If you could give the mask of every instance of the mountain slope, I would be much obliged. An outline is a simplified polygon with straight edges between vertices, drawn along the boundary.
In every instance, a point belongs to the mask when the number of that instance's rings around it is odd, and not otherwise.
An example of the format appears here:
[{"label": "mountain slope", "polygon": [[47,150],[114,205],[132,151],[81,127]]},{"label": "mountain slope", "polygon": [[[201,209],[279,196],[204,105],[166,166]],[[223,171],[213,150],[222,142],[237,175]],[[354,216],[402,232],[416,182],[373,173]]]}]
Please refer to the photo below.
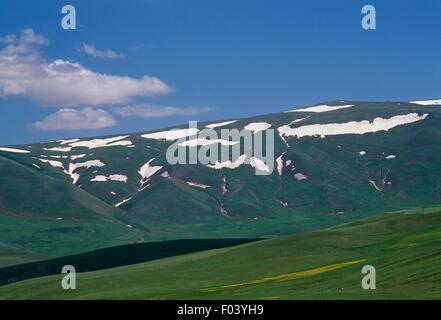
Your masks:
[{"label": "mountain slope", "polygon": [[35,254],[14,248],[8,246],[0,245],[0,268],[3,268],[9,266],[21,264],[45,259],[50,257],[39,254]]},{"label": "mountain slope", "polygon": [[[12,261],[5,261],[15,265],[8,267],[4,267],[0,264],[0,286],[14,282],[50,275],[59,274],[64,265],[74,265],[77,271],[85,272],[106,269],[160,259],[173,256],[186,254],[199,251],[229,247],[245,243],[256,241],[256,239],[193,239],[191,240],[180,240],[134,244],[112,247],[74,255],[53,259],[27,263],[23,263],[30,259],[36,260],[37,257],[9,248],[4,248],[0,246],[0,263],[4,261],[1,256],[3,254],[9,256],[13,255],[15,259],[9,259]],[[40,255],[39,260],[44,259]]]},{"label": "mountain slope", "polygon": [[54,176],[42,173],[25,163],[20,163],[21,159],[10,158],[0,155],[0,242],[31,251],[45,253],[53,256],[79,252],[85,250],[120,244],[130,241],[136,241],[137,235],[117,219],[123,214],[109,205],[88,193],[74,186],[63,177],[57,178],[58,172],[54,172]]},{"label": "mountain slope", "polygon": [[[441,262],[440,236],[441,232],[441,208],[434,208],[388,213],[324,230],[260,241],[235,247],[201,252],[107,270],[77,274],[77,289],[72,291],[60,290],[61,275],[29,280],[0,288],[0,298],[13,299],[295,299],[439,299],[441,295],[441,277],[438,266]],[[362,290],[361,285],[363,264],[375,266],[377,278],[376,290]]]},{"label": "mountain slope", "polygon": [[[177,139],[164,140],[167,130],[151,133],[136,133],[113,137],[62,140],[26,146],[12,146],[0,149],[0,159],[8,158],[9,175],[1,174],[0,194],[9,194],[8,198],[0,198],[0,221],[8,220],[12,216],[19,221],[33,221],[25,227],[33,230],[36,220],[56,217],[82,219],[85,226],[90,216],[115,218],[121,225],[114,224],[119,244],[137,241],[152,241],[187,238],[270,237],[321,228],[387,211],[435,205],[441,203],[441,106],[398,102],[370,103],[346,101],[339,101],[291,112],[269,114],[245,119],[232,119],[227,123],[198,123],[198,130],[213,126],[219,134],[221,129],[268,128],[275,129],[274,156],[278,161],[271,175],[255,175],[256,163],[241,163],[240,158],[230,159],[229,167],[215,169],[215,165],[170,165],[166,160],[166,151]],[[48,188],[41,192],[40,198],[53,202],[42,203],[21,190],[34,190],[28,180],[27,175],[38,177],[38,184]],[[27,244],[6,236],[13,228],[7,226],[6,233],[0,233],[0,242],[28,249]],[[108,245],[109,237],[106,230],[95,239],[89,238],[85,242],[95,241],[94,248]],[[50,183],[64,186],[59,196],[47,199],[44,194],[56,194]],[[11,174],[16,171],[22,173],[23,179],[17,181]],[[39,245],[31,248],[40,252],[48,252]],[[54,244],[61,233],[47,240]],[[54,212],[50,211],[57,207],[64,209]],[[104,225],[98,222],[93,228]]]}]

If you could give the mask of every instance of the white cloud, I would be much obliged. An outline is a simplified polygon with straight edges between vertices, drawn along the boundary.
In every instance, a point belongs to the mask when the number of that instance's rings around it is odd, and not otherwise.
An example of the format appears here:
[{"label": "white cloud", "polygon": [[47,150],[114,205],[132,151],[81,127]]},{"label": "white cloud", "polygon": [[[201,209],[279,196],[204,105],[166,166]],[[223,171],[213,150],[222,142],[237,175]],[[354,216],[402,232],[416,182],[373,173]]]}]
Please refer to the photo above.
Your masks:
[{"label": "white cloud", "polygon": [[7,44],[10,49],[17,49],[27,47],[34,45],[47,45],[49,42],[44,36],[35,34],[32,29],[24,29],[18,39],[16,35],[11,34],[4,37],[0,37],[0,42]]},{"label": "white cloud", "polygon": [[79,51],[87,54],[92,56],[96,58],[111,59],[118,59],[123,58],[126,56],[122,54],[119,54],[111,50],[99,50],[95,48],[94,44],[83,43],[83,45],[79,50]]},{"label": "white cloud", "polygon": [[47,39],[40,35],[35,34],[32,29],[25,29],[20,36],[10,35],[0,38],[0,42],[7,45],[0,49],[0,97],[16,95],[22,96],[38,104],[45,106],[51,106],[74,107],[82,105],[89,105],[96,106],[106,104],[117,104],[128,103],[135,97],[143,97],[170,93],[171,89],[157,77],[145,76],[140,79],[124,76],[118,76],[101,73],[88,69],[77,63],[61,59],[48,61],[42,57],[39,49],[48,43]]},{"label": "white cloud", "polygon": [[66,108],[49,115],[42,120],[34,123],[34,127],[39,130],[45,131],[68,130],[93,129],[99,129],[113,126],[117,124],[114,118],[107,112],[101,109],[94,109],[90,107],[87,107],[79,110]]},{"label": "white cloud", "polygon": [[123,107],[118,107],[113,109],[114,112],[119,115],[125,117],[155,118],[182,115],[194,115],[199,114],[204,112],[208,112],[212,110],[212,108],[206,107],[202,108],[188,107],[182,108],[171,106],[161,106],[150,104],[139,104],[137,105],[131,105]]}]

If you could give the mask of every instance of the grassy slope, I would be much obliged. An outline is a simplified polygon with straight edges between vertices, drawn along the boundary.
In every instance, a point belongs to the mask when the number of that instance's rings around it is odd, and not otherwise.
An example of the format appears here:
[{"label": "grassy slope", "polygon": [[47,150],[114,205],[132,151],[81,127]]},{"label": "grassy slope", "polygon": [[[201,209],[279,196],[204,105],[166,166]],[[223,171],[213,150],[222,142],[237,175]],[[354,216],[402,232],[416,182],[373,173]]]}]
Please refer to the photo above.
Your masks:
[{"label": "grassy slope", "polygon": [[[355,107],[324,113],[278,113],[240,120],[228,127],[241,129],[250,122],[265,121],[275,128],[289,123],[295,119],[306,118],[292,126],[297,127],[309,124],[356,121],[416,112],[430,114],[427,120],[394,128],[388,132],[378,132],[373,134],[329,136],[324,139],[318,137],[288,138],[290,146],[283,158],[293,163],[283,168],[283,177],[279,176],[276,169],[271,176],[256,176],[253,167],[245,166],[235,169],[213,170],[200,165],[168,165],[165,160],[165,152],[171,143],[141,138],[138,132],[128,137],[136,147],[75,148],[69,152],[47,151],[53,147],[60,147],[59,141],[16,147],[30,150],[31,154],[14,154],[0,151],[0,242],[23,249],[58,255],[67,254],[127,243],[199,238],[247,238],[280,236],[324,228],[382,212],[438,205],[441,201],[441,113],[441,108],[434,106],[420,106],[407,103],[357,103]],[[77,184],[80,188],[72,186],[72,180],[61,170],[39,160],[42,155],[64,157],[86,153],[84,158],[75,161],[102,160],[106,165],[101,168],[81,168],[77,171],[81,176]],[[140,176],[137,170],[153,157],[152,165],[164,167],[149,180],[149,186],[139,192]],[[90,181],[98,174],[118,174],[129,176],[127,183]],[[276,158],[282,154],[287,147],[276,134],[275,142]],[[188,186],[184,181],[193,181],[210,185],[207,190]],[[304,173],[309,179],[297,182],[293,173]],[[65,158],[55,158],[67,168],[72,161]],[[126,198],[133,198],[115,210],[112,206]],[[223,177],[227,180],[228,193],[222,195]],[[230,219],[221,215],[221,206],[229,213]],[[170,174],[170,180],[160,176],[166,169]],[[370,180],[381,186],[382,192],[375,189]],[[391,154],[398,156],[393,160],[386,160],[385,156]],[[364,157],[358,153],[362,150],[368,152]],[[63,221],[55,220],[62,215]],[[33,167],[34,162],[41,168]],[[1,169],[7,164],[8,170]]]},{"label": "grassy slope", "polygon": [[0,264],[3,251],[9,257],[15,257],[16,264],[22,262],[23,264],[10,266],[5,268],[0,268],[0,286],[13,282],[34,278],[58,274],[64,265],[71,265],[75,266],[77,270],[82,272],[106,269],[160,259],[194,252],[220,248],[230,247],[259,240],[260,239],[195,239],[191,240],[179,240],[159,242],[144,243],[112,247],[70,256],[41,261],[26,263],[25,258],[31,260],[32,255],[10,250],[3,250],[0,246]]},{"label": "grassy slope", "polygon": [[39,252],[53,256],[70,254],[93,249],[136,241],[136,234],[119,221],[121,212],[95,197],[74,186],[67,179],[57,178],[42,173],[25,164],[20,163],[12,154],[11,159],[0,155],[0,243],[6,244],[28,251]]},{"label": "grassy slope", "polygon": [[49,257],[43,255],[31,253],[14,248],[8,246],[0,245],[0,269],[8,266],[26,263],[39,260],[47,259]]},{"label": "grassy slope", "polygon": [[[325,230],[272,239],[230,248],[206,251],[107,270],[78,274],[76,291],[62,291],[60,285],[60,275],[29,280],[0,288],[0,298],[15,299],[41,298],[60,299],[176,299],[184,298],[209,299],[229,298],[234,299],[376,299],[441,298],[441,248],[440,244],[441,228],[441,208],[433,208],[383,214]],[[377,271],[377,291],[365,291],[361,289],[361,267],[366,264],[374,265]]]}]

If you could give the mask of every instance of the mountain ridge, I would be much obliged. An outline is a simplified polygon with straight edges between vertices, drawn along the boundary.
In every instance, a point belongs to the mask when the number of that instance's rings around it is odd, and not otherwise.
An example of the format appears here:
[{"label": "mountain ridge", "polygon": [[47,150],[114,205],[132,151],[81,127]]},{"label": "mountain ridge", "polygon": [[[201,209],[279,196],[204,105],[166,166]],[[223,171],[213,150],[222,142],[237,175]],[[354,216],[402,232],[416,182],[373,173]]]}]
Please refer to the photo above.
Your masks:
[{"label": "mountain ridge", "polygon": [[[98,208],[101,200],[109,206],[107,217],[116,225],[113,232],[95,229],[105,224],[99,219],[90,230],[99,236],[93,237],[91,250],[115,244],[113,233],[117,234],[118,244],[137,242],[169,240],[183,238],[270,237],[329,226],[389,210],[435,205],[441,202],[441,151],[436,141],[441,141],[441,109],[435,105],[422,105],[404,102],[370,102],[336,101],[306,107],[306,111],[295,110],[240,119],[226,119],[198,123],[198,131],[214,123],[236,121],[213,129],[217,132],[225,128],[243,129],[252,123],[269,124],[275,130],[274,157],[278,165],[269,176],[255,176],[253,165],[239,163],[216,168],[203,165],[169,165],[165,158],[165,151],[175,140],[148,139],[141,137],[168,130],[159,130],[108,136],[58,140],[30,145],[15,145],[0,149],[0,160],[8,159],[40,174],[35,183],[45,186],[52,178],[66,189],[68,184],[100,200],[90,202],[93,208]],[[12,191],[13,175],[23,171],[0,168],[0,177],[8,177],[2,187],[2,193],[17,194],[17,203],[29,204],[29,208],[37,208],[39,201],[32,193],[24,194],[20,188],[25,188],[27,183],[25,179]],[[21,222],[25,221],[31,231],[24,237],[34,244],[25,245],[23,240],[0,237],[0,242],[44,253],[41,242],[32,230],[43,217],[41,211],[35,218],[22,217]],[[74,220],[65,213],[76,205],[70,201],[53,205],[55,213],[50,223],[64,228],[87,227],[88,223]],[[0,221],[18,217],[18,207],[0,194]],[[77,253],[82,251],[56,248],[63,253]],[[67,229],[79,238],[80,229]],[[376,118],[383,119],[378,128],[373,126]],[[7,148],[25,151],[20,153],[8,152]],[[341,134],[341,124],[346,126]],[[182,129],[185,125],[173,127]],[[50,229],[43,227],[45,233]]]}]

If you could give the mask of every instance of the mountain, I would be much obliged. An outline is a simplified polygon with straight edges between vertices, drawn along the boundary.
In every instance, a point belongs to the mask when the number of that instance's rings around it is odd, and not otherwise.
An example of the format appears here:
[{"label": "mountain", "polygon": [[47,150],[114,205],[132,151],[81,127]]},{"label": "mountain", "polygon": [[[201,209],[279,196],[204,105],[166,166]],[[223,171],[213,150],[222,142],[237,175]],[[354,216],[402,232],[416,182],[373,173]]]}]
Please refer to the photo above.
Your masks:
[{"label": "mountain", "polygon": [[[63,275],[57,275],[32,279],[0,287],[0,299],[230,299],[422,299],[439,299],[441,291],[441,275],[439,271],[441,260],[440,234],[441,230],[441,208],[419,209],[377,215],[354,222],[318,231],[254,242],[233,247],[204,251],[111,269],[77,274],[77,290],[60,291],[60,282]],[[363,290],[360,284],[364,275],[360,272],[365,264],[376,268],[376,290]]]},{"label": "mountain", "polygon": [[[166,140],[169,129],[107,137],[80,138],[0,148],[0,243],[26,250],[56,256],[60,256],[129,243],[198,238],[266,238],[322,228],[388,211],[436,205],[441,202],[441,109],[438,101],[402,102],[369,102],[337,101],[281,113],[276,113],[249,118],[200,123],[193,133],[210,126],[219,133],[223,129],[275,130],[274,147],[275,169],[270,175],[256,175],[256,167],[265,170],[269,167],[257,158],[244,160],[244,156],[212,165],[194,164],[168,164],[166,157],[168,148],[177,140],[173,138]],[[184,136],[191,131],[186,125],[171,134]],[[206,142],[192,141],[198,145]]]}]

